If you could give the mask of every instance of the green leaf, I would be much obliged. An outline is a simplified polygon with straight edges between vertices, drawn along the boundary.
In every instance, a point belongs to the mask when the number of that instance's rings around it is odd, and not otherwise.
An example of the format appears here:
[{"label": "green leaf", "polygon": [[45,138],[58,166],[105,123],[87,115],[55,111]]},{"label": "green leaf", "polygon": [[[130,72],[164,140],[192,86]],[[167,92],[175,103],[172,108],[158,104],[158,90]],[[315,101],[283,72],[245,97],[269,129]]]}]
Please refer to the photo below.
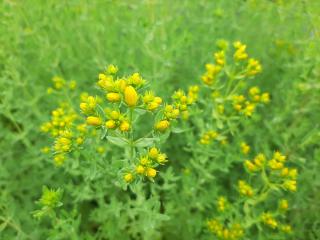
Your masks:
[{"label": "green leaf", "polygon": [[124,147],[128,145],[129,145],[129,143],[127,139],[118,137],[107,136],[108,141],[115,145],[119,146],[120,147]]},{"label": "green leaf", "polygon": [[156,141],[160,141],[159,140],[158,138],[141,138],[135,141],[135,146],[138,147],[149,147],[153,145],[154,145],[155,140]]},{"label": "green leaf", "polygon": [[141,108],[138,108],[134,109],[134,112],[138,114],[138,115],[142,115],[146,113],[148,111],[146,110]]},{"label": "green leaf", "polygon": [[171,132],[170,130],[165,131],[167,132],[161,133],[159,137],[160,137],[160,143],[164,143],[169,137]]},{"label": "green leaf", "polygon": [[102,130],[100,139],[102,140],[103,139],[106,137],[108,130],[107,128],[106,128]]},{"label": "green leaf", "polygon": [[173,133],[180,133],[188,131],[190,129],[184,129],[176,127],[172,127],[171,130]]}]

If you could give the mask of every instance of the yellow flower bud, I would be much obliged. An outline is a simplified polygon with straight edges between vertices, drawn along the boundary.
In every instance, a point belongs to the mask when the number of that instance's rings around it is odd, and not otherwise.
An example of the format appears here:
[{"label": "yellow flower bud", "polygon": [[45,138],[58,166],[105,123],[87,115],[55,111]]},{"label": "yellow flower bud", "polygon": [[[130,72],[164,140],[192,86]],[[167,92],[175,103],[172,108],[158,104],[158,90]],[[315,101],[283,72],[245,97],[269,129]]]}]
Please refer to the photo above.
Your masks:
[{"label": "yellow flower bud", "polygon": [[178,117],[180,112],[179,109],[175,109],[173,110],[171,116],[172,114],[172,118],[174,118],[174,119]]},{"label": "yellow flower bud", "polygon": [[81,137],[79,137],[76,139],[76,143],[79,145],[81,145],[84,141],[85,140]]},{"label": "yellow flower bud", "polygon": [[113,120],[115,120],[119,119],[120,115],[119,111],[111,111],[110,115]]},{"label": "yellow flower bud", "polygon": [[257,168],[251,161],[247,160],[245,162],[245,167],[249,170],[247,171],[253,172],[257,170]]},{"label": "yellow flower bud", "polygon": [[152,168],[148,168],[146,172],[146,175],[149,177],[154,178],[156,176],[157,172],[156,170]]},{"label": "yellow flower bud", "polygon": [[124,132],[129,130],[130,129],[130,125],[127,121],[123,121],[123,123],[122,121],[119,127],[120,131]]},{"label": "yellow flower bud", "polygon": [[288,190],[292,192],[295,192],[297,188],[296,184],[296,180],[288,180],[284,182],[284,187]]},{"label": "yellow flower bud", "polygon": [[125,92],[124,91],[127,85],[127,82],[123,79],[121,79],[117,81],[118,87],[121,92]]},{"label": "yellow flower bud", "polygon": [[155,159],[157,158],[159,153],[157,148],[153,147],[149,150],[148,156],[149,155],[150,158]]},{"label": "yellow flower bud", "polygon": [[139,174],[143,174],[145,172],[145,168],[141,165],[138,165],[136,168],[136,172]]},{"label": "yellow flower bud", "polygon": [[159,104],[157,102],[153,101],[154,102],[150,102],[148,105],[147,109],[151,111],[156,110],[159,106]]},{"label": "yellow flower bud", "polygon": [[280,211],[281,210],[286,211],[288,209],[289,205],[287,200],[286,199],[282,199],[279,204]]},{"label": "yellow flower bud", "polygon": [[54,159],[54,163],[57,167],[62,165],[64,163],[65,159],[65,155],[61,154],[59,154],[55,156]]},{"label": "yellow flower bud", "polygon": [[149,163],[149,159],[146,157],[142,157],[140,160],[140,164],[143,165],[147,165]]},{"label": "yellow flower bud", "polygon": [[133,175],[130,173],[126,173],[128,174],[124,175],[124,180],[128,183],[130,183],[133,179]]},{"label": "yellow flower bud", "polygon": [[98,126],[101,125],[102,121],[99,117],[89,116],[86,121],[88,125],[94,126]]},{"label": "yellow flower bud", "polygon": [[157,158],[157,162],[160,164],[163,164],[168,161],[167,158],[166,154],[162,153],[160,154],[159,154]]},{"label": "yellow flower bud", "polygon": [[120,94],[118,93],[110,92],[112,93],[107,93],[106,96],[107,100],[111,102],[119,102],[121,97],[120,98]]},{"label": "yellow flower bud", "polygon": [[289,171],[289,175],[292,179],[296,179],[297,177],[297,173],[298,175],[297,169],[292,169]]},{"label": "yellow flower bud", "polygon": [[155,129],[161,132],[163,132],[170,126],[170,122],[167,120],[162,120],[155,124]]},{"label": "yellow flower bud", "polygon": [[261,102],[265,103],[269,103],[270,101],[270,97],[269,93],[263,93],[261,96]]},{"label": "yellow flower bud", "polygon": [[243,142],[241,142],[241,145],[240,143],[242,153],[246,155],[250,152],[250,147],[247,143]]},{"label": "yellow flower bud", "polygon": [[110,64],[107,68],[107,73],[112,74],[113,74],[117,73],[118,69],[118,67],[112,64]]},{"label": "yellow flower bud", "polygon": [[77,130],[82,133],[84,133],[88,130],[86,130],[86,125],[85,124],[81,124],[77,126]]},{"label": "yellow flower bud", "polygon": [[105,125],[108,129],[112,129],[115,128],[116,124],[114,120],[108,120]]},{"label": "yellow flower bud", "polygon": [[127,86],[125,89],[124,94],[125,102],[129,107],[133,107],[136,106],[138,99],[139,98],[137,93],[135,89],[131,86]]},{"label": "yellow flower bud", "polygon": [[41,150],[42,153],[49,153],[50,152],[50,148],[46,146],[45,148],[44,146]]},{"label": "yellow flower bud", "polygon": [[80,103],[80,107],[81,111],[86,112],[88,111],[89,107],[87,103]]},{"label": "yellow flower bud", "polygon": [[154,102],[158,103],[160,105],[162,103],[162,99],[159,97],[155,97],[154,100]]}]

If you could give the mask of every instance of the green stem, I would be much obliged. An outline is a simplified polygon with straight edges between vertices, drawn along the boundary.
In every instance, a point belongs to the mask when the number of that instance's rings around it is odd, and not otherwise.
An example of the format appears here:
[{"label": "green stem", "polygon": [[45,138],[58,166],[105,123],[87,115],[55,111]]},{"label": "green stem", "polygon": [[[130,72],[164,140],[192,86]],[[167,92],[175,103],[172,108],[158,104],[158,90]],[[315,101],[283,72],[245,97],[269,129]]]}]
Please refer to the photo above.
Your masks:
[{"label": "green stem", "polygon": [[129,135],[130,149],[130,161],[133,162],[134,154],[134,139],[133,122],[133,108],[130,108],[129,117],[130,124],[130,128],[131,128],[129,133],[130,137]]}]

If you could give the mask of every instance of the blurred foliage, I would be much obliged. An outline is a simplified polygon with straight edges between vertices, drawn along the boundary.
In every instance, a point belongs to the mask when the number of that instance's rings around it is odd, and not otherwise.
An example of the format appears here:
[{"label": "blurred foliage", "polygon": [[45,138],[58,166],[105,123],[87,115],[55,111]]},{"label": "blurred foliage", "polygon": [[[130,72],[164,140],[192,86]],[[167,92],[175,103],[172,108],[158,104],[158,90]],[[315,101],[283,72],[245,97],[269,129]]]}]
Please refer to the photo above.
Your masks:
[{"label": "blurred foliage", "polygon": [[[320,193],[320,152],[319,148],[320,132],[319,124],[320,74],[320,2],[316,0],[246,0],[197,0],[133,0],[77,1],[3,0],[0,4],[0,133],[0,239],[215,239],[206,229],[205,221],[212,216],[215,200],[222,191],[234,197],[234,185],[243,173],[239,151],[240,142],[246,140],[254,152],[264,152],[269,154],[278,149],[289,157],[290,163],[299,169],[297,193],[290,198],[289,220],[294,230],[293,239],[320,239]],[[161,178],[154,184],[146,182],[133,191],[124,191],[115,185],[108,174],[108,165],[97,173],[96,168],[101,166],[101,159],[93,164],[79,164],[70,172],[55,168],[50,157],[41,153],[40,149],[50,141],[38,131],[40,124],[48,120],[49,114],[61,99],[48,96],[46,92],[53,76],[59,75],[77,82],[76,94],[85,91],[95,83],[98,74],[109,62],[118,65],[128,73],[138,71],[148,80],[160,96],[169,99],[173,90],[199,83],[204,64],[210,60],[217,40],[223,38],[231,41],[240,40],[249,46],[248,53],[261,60],[263,71],[254,81],[265,90],[271,93],[271,104],[260,110],[258,115],[240,126],[231,144],[225,149],[215,148],[217,158],[209,158],[211,167],[202,164],[191,151],[195,151],[200,132],[186,132],[170,137],[164,147],[170,161],[160,174]],[[39,221],[31,216],[37,207],[36,201],[40,198],[43,185],[53,189],[64,189],[59,219],[53,222],[48,219]],[[270,236],[253,236],[256,239],[270,239]]]}]

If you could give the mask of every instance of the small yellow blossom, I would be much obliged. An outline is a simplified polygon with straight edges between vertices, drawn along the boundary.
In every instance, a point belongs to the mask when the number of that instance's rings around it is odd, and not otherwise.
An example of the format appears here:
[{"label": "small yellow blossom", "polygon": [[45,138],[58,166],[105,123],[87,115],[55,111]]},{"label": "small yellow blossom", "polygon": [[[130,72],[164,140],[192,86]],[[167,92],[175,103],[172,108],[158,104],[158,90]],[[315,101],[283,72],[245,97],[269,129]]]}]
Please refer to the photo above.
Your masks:
[{"label": "small yellow blossom", "polygon": [[217,201],[217,205],[218,211],[222,212],[225,211],[226,205],[227,205],[227,201],[225,197],[219,197]]},{"label": "small yellow blossom", "polygon": [[283,185],[285,189],[290,190],[288,191],[295,192],[297,189],[297,185],[296,187],[297,183],[296,185],[296,180],[287,180],[283,183],[285,184]]},{"label": "small yellow blossom", "polygon": [[128,173],[124,175],[124,180],[128,183],[132,182],[134,177],[133,176],[131,173]]},{"label": "small yellow blossom", "polygon": [[102,122],[101,118],[93,116],[89,116],[86,121],[88,125],[94,126],[98,126],[102,124]]},{"label": "small yellow blossom", "polygon": [[59,155],[55,155],[54,160],[54,164],[58,167],[62,165],[63,165],[63,164],[65,160],[65,155],[63,154],[57,154]]},{"label": "small yellow blossom", "polygon": [[242,141],[240,145],[242,153],[246,155],[250,152],[250,147],[247,143],[243,142]]},{"label": "small yellow blossom", "polygon": [[141,165],[138,165],[136,168],[136,172],[139,174],[143,174],[145,172],[145,168]]},{"label": "small yellow blossom", "polygon": [[79,145],[83,144],[84,140],[84,138],[80,137],[79,136],[76,140],[76,143]]},{"label": "small yellow blossom", "polygon": [[119,127],[120,131],[125,132],[129,131],[130,127],[130,125],[128,121],[123,121],[121,122]]},{"label": "small yellow blossom", "polygon": [[257,166],[255,164],[248,160],[246,160],[244,164],[246,168],[249,172],[253,172],[258,170]]},{"label": "small yellow blossom", "polygon": [[144,166],[149,164],[150,162],[148,158],[149,157],[144,157],[146,156],[140,158],[140,164]]},{"label": "small yellow blossom", "polygon": [[292,231],[292,227],[291,226],[287,224],[288,225],[281,225],[280,227],[281,231],[283,231],[285,233],[291,233]]},{"label": "small yellow blossom", "polygon": [[264,224],[268,225],[269,227],[273,229],[277,228],[278,224],[278,223],[273,217],[270,213],[263,213],[261,218]]},{"label": "small yellow blossom", "polygon": [[154,168],[148,168],[146,171],[146,175],[149,177],[154,178],[156,176],[157,172]]},{"label": "small yellow blossom", "polygon": [[157,159],[157,158],[159,154],[159,152],[157,148],[153,147],[150,149],[149,148],[148,156],[152,159]]},{"label": "small yellow blossom", "polygon": [[119,102],[121,98],[121,95],[119,93],[113,92],[108,93],[106,95],[106,99],[111,102]]},{"label": "small yellow blossom", "polygon": [[118,111],[111,111],[110,116],[113,120],[118,120],[120,116],[120,112]]},{"label": "small yellow blossom", "polygon": [[112,64],[108,65],[106,72],[109,74],[116,74],[118,71],[118,67]]},{"label": "small yellow blossom", "polygon": [[288,209],[289,205],[287,200],[285,199],[281,199],[279,203],[279,209],[283,211],[286,211]]},{"label": "small yellow blossom", "polygon": [[76,88],[77,84],[75,80],[71,80],[69,83],[69,87],[72,91],[73,90]]},{"label": "small yellow blossom", "polygon": [[167,155],[163,153],[160,153],[157,158],[157,162],[160,164],[163,164],[168,161],[167,159]]},{"label": "small yellow blossom", "polygon": [[270,94],[268,93],[263,93],[261,96],[260,102],[261,101],[262,103],[266,103],[265,104],[270,102]]},{"label": "small yellow blossom", "polygon": [[249,76],[253,76],[261,72],[262,71],[262,67],[258,60],[252,59],[253,58],[249,59],[247,69],[247,75]]},{"label": "small yellow blossom", "polygon": [[113,120],[108,120],[105,125],[107,125],[105,126],[109,129],[114,129],[116,126],[116,122]]},{"label": "small yellow blossom", "polygon": [[126,104],[130,107],[135,107],[137,104],[139,96],[138,95],[135,89],[131,86],[127,86],[125,89],[124,94],[124,99]]},{"label": "small yellow blossom", "polygon": [[240,194],[248,197],[252,197],[253,195],[253,191],[252,187],[248,185],[245,181],[240,180],[238,183],[238,187]]},{"label": "small yellow blossom", "polygon": [[170,126],[170,122],[167,120],[162,120],[158,122],[155,124],[155,129],[161,132],[163,132]]}]

